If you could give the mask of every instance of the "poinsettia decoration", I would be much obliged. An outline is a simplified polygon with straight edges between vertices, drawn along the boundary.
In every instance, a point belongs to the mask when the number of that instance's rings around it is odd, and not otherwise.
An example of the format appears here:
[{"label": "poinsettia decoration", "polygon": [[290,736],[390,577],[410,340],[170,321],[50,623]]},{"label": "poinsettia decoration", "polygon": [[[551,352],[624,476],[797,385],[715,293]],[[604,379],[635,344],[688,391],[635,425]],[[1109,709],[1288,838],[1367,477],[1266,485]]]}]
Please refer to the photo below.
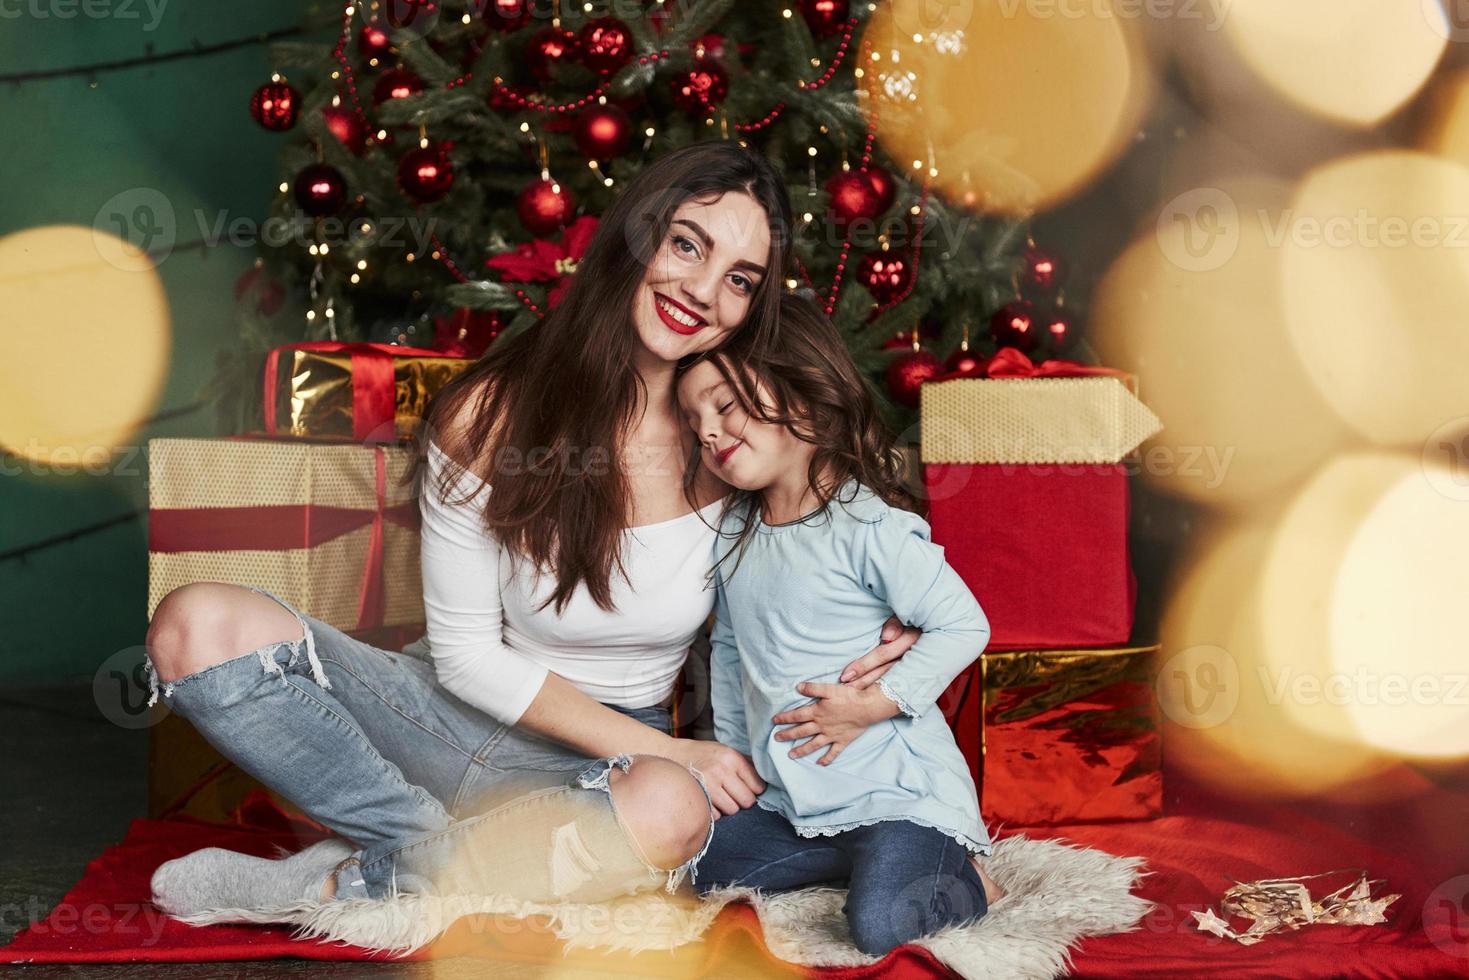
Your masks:
[{"label": "poinsettia decoration", "polygon": [[501,280],[515,282],[555,282],[548,296],[548,306],[554,309],[564,294],[589,243],[598,224],[597,217],[582,216],[566,228],[558,241],[540,239],[518,245],[514,250],[492,257],[484,262],[487,267],[501,272]]}]

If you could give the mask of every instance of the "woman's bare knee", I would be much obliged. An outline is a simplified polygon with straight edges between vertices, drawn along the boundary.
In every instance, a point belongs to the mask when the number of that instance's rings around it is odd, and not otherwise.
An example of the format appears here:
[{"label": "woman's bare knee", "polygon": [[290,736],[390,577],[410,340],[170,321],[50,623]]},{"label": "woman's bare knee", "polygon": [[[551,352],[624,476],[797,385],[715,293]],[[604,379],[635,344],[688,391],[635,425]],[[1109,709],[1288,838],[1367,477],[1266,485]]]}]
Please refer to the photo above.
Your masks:
[{"label": "woman's bare knee", "polygon": [[184,585],[167,594],[155,609],[144,643],[161,681],[170,682],[274,643],[300,639],[303,629],[288,609],[269,597],[237,585],[207,582]]},{"label": "woman's bare knee", "polygon": [[712,819],[707,798],[696,777],[683,765],[661,757],[637,755],[626,773],[613,766],[610,781],[613,803],[626,826],[652,864],[665,869],[679,867],[697,855],[707,840]]}]

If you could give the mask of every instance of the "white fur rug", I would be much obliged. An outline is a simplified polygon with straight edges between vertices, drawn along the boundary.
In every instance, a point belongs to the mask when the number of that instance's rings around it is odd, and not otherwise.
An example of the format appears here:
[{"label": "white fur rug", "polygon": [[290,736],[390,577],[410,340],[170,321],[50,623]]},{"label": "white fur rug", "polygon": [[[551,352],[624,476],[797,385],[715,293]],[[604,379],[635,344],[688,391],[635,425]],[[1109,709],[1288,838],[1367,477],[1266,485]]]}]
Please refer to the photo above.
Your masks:
[{"label": "white fur rug", "polygon": [[[672,948],[699,940],[728,901],[747,900],[756,908],[768,948],[779,958],[804,966],[856,966],[876,962],[850,944],[843,912],[844,890],[816,887],[773,895],[736,887],[713,892],[700,901],[686,885],[677,895],[651,890],[601,905],[541,905],[492,896],[444,897],[404,894],[385,900],[344,900],[265,911],[220,910],[184,918],[195,925],[223,922],[294,923],[296,936],[406,954],[430,943],[461,917],[479,914],[543,915],[567,948],[635,951]],[[1006,893],[977,924],[943,930],[917,942],[948,967],[967,978],[1053,978],[1067,971],[1071,946],[1088,936],[1131,931],[1152,905],[1131,892],[1144,873],[1141,858],[1120,857],[1054,840],[1034,840],[1018,835],[999,841],[984,867]]]}]

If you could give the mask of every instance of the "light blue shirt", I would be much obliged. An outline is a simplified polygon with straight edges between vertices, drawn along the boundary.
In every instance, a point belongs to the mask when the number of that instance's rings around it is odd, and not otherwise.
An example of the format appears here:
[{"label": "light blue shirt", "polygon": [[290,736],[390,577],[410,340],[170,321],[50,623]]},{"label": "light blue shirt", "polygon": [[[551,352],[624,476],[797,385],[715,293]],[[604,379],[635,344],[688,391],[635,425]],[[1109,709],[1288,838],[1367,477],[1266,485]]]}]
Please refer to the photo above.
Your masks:
[{"label": "light blue shirt", "polygon": [[[840,490],[827,512],[787,524],[767,525],[755,506],[740,505],[723,520],[715,560],[733,547],[733,535],[750,519],[755,529],[743,555],[732,555],[719,569],[711,647],[711,693],[717,739],[749,756],[767,786],[757,803],[786,817],[802,837],[830,835],[883,820],[902,819],[943,830],[975,853],[990,854],[990,839],[980,817],[976,787],[937,702],[954,678],[978,657],[989,640],[989,624],[978,602],[932,541],[926,520],[890,505],[853,480]],[[795,759],[788,754],[798,742],[774,740],[773,715],[813,702],[795,690],[802,681],[838,684],[842,668],[878,644],[882,625],[891,614],[923,631],[921,638],[879,683],[903,712],[864,731],[828,766],[817,765],[826,748]]]}]

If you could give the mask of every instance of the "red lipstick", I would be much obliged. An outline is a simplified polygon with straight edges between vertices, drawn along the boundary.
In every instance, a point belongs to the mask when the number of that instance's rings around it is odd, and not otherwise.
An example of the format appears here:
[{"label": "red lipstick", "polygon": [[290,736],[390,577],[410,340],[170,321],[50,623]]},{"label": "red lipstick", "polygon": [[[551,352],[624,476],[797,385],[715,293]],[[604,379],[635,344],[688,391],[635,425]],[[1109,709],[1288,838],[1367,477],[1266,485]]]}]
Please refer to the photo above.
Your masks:
[{"label": "red lipstick", "polygon": [[[683,305],[660,293],[655,292],[655,311],[664,324],[676,332],[685,335],[692,335],[707,326],[707,321],[697,315]],[[676,319],[663,307],[666,304],[694,322],[686,323]]]}]

